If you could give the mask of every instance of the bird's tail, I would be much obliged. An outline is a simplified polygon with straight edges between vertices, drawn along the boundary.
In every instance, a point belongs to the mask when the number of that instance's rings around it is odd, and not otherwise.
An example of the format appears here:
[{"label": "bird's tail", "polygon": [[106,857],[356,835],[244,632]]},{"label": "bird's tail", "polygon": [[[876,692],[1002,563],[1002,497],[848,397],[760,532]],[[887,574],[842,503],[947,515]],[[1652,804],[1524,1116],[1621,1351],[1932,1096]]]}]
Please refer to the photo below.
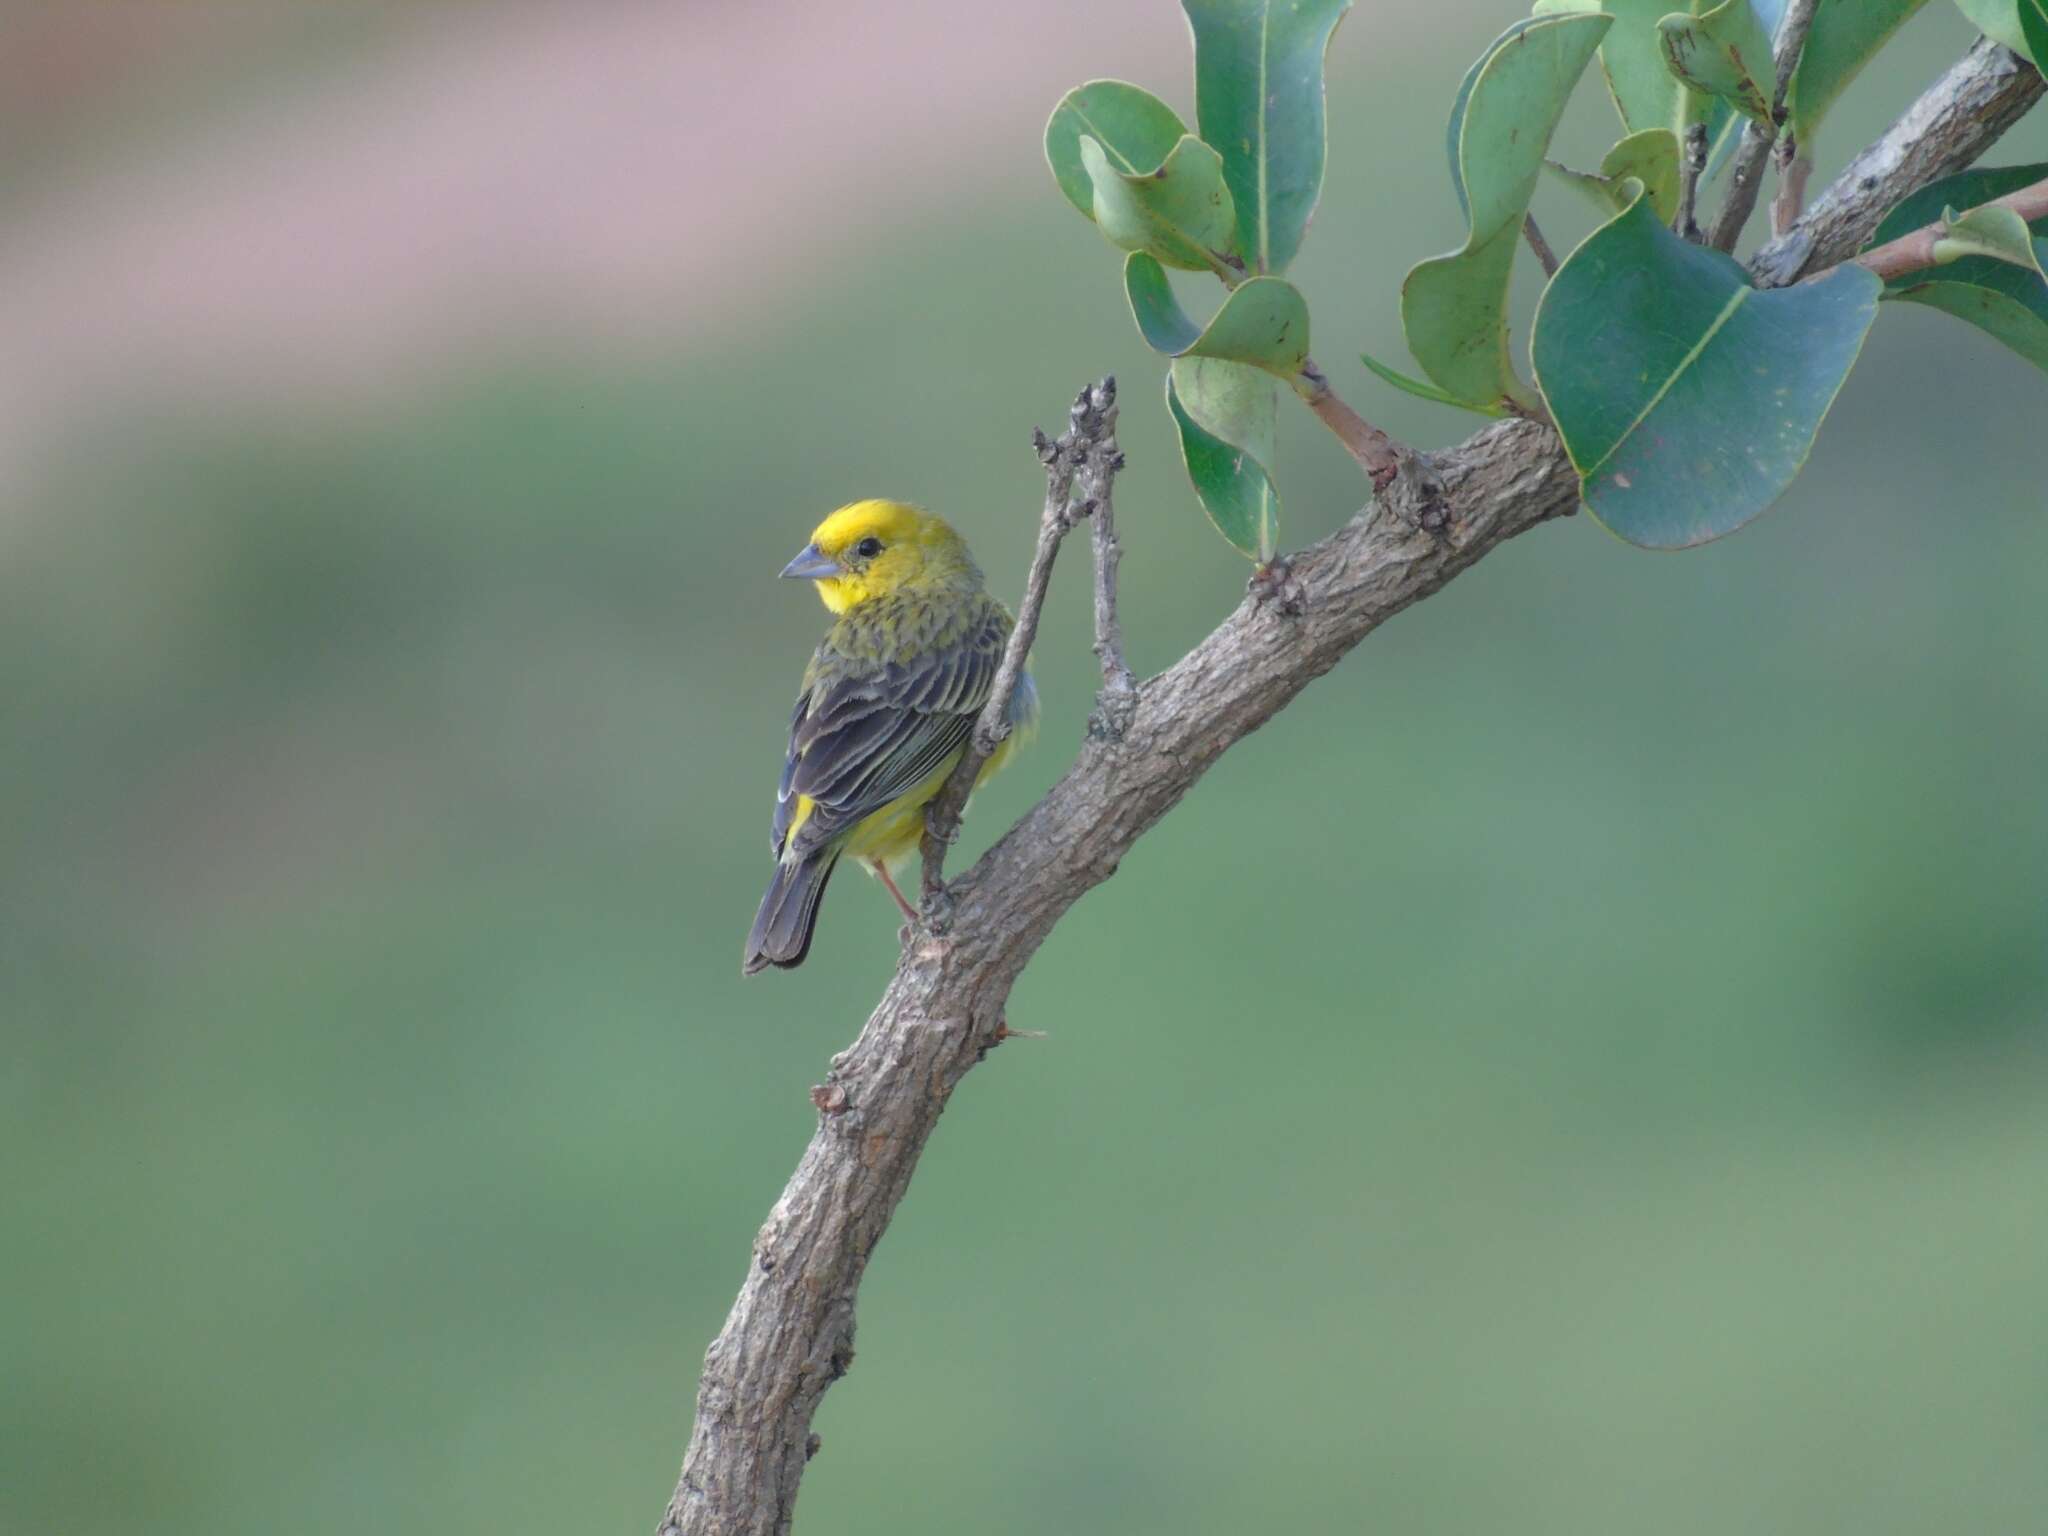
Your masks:
[{"label": "bird's tail", "polygon": [[742,973],[750,975],[770,966],[793,968],[803,963],[810,946],[821,897],[838,859],[837,849],[822,849],[806,858],[779,864],[763,898],[746,944]]}]

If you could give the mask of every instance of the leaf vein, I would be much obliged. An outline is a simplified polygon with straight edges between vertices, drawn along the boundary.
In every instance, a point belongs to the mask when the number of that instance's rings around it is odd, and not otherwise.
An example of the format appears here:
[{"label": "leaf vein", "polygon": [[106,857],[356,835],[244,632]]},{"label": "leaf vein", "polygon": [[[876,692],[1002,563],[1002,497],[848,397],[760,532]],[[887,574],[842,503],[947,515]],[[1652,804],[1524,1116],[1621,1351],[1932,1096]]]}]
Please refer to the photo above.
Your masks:
[{"label": "leaf vein", "polygon": [[1582,472],[1582,479],[1591,480],[1605,468],[1663,400],[1675,384],[1699,358],[1754,290],[1745,285],[1738,287],[1698,340],[1667,376],[1643,407],[1597,462]]}]

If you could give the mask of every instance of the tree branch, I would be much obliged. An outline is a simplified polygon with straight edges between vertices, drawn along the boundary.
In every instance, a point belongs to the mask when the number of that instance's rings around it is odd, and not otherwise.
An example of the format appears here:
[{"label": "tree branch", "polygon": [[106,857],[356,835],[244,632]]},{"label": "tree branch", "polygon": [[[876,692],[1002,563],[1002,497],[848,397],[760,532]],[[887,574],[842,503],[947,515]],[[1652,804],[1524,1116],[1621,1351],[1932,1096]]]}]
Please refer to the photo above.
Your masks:
[{"label": "tree branch", "polygon": [[1778,189],[1771,208],[1772,238],[1784,237],[1797,223],[1803,211],[1805,192],[1813,167],[1811,159],[1800,150],[1793,128],[1787,127],[1777,144],[1773,157],[1778,173]]},{"label": "tree branch", "polygon": [[[694,1430],[662,1536],[787,1532],[803,1465],[818,1447],[809,1426],[820,1399],[853,1360],[854,1295],[869,1256],[902,1196],[923,1146],[959,1079],[1008,1033],[1004,1011],[1011,985],[1059,917],[1084,893],[1113,874],[1124,854],[1229,747],[1264,723],[1382,622],[1439,588],[1506,539],[1576,508],[1578,483],[1553,433],[1534,422],[1500,422],[1432,463],[1431,490],[1452,512],[1442,534],[1419,531],[1420,509],[1374,503],[1336,533],[1290,559],[1287,604],[1254,594],[1177,665],[1137,687],[1122,736],[1090,734],[1074,767],[979,863],[946,887],[953,916],[948,937],[915,933],[865,1030],[812,1095],[821,1119],[798,1168],[760,1233],[740,1296],[705,1360]],[[1049,494],[1034,577],[1049,566],[1065,499],[1056,485]],[[1397,504],[1410,483],[1400,479],[1384,501]]]},{"label": "tree branch", "polygon": [[[820,1446],[809,1425],[824,1394],[853,1361],[854,1299],[868,1259],[903,1195],[927,1139],[960,1079],[1010,1033],[1004,1015],[1012,984],[1059,919],[1083,894],[1112,875],[1125,854],[1225,752],[1272,717],[1388,618],[1434,592],[1508,539],[1576,509],[1579,483],[1553,431],[1537,421],[1500,421],[1438,456],[1394,455],[1394,472],[1374,502],[1335,533],[1285,562],[1284,580],[1264,580],[1211,634],[1165,673],[1133,686],[1122,663],[1115,619],[1116,536],[1107,523],[1111,406],[1085,391],[1073,430],[1094,445],[1077,464],[1047,453],[1048,495],[1026,597],[1003,665],[1013,680],[1027,650],[1078,481],[1097,509],[1096,641],[1106,680],[1095,718],[1118,718],[1120,730],[1091,729],[1068,773],[969,870],[944,889],[953,920],[949,934],[915,931],[864,1030],[811,1095],[820,1120],[795,1172],[760,1232],[737,1301],[704,1360],[694,1427],[659,1536],[785,1536],[805,1465]],[[1764,280],[1782,282],[1851,257],[1887,210],[1927,180],[1966,166],[2042,93],[2039,76],[1996,45],[1980,44],[1818,199],[1800,224],[1752,263]],[[1005,715],[992,697],[973,742],[995,744]],[[1099,426],[1081,431],[1090,408]]]},{"label": "tree branch", "polygon": [[1864,244],[1888,210],[1918,187],[1972,165],[2042,96],[2045,86],[2039,70],[1989,39],[1981,39],[1913,104],[1883,136],[1864,151],[1813,201],[1795,229],[1763,246],[1749,265],[1762,287],[1779,287],[1840,261]]}]

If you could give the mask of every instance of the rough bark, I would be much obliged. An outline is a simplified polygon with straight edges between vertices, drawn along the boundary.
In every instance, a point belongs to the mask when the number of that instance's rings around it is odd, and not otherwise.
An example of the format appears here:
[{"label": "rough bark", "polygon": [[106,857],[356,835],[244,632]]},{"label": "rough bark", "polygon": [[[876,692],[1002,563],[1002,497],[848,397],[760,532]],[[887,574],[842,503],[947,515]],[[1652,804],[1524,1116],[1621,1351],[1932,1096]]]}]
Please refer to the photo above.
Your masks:
[{"label": "rough bark", "polygon": [[2041,73],[2004,47],[1982,38],[1913,104],[1886,133],[1861,153],[1809,207],[1795,229],[1763,246],[1750,267],[1762,286],[1782,286],[1835,263],[1867,241],[1887,211],[1908,193],[1932,181],[1969,167],[2041,98],[2045,87]]},{"label": "rough bark", "polygon": [[[693,1434],[659,1536],[777,1536],[788,1531],[805,1463],[820,1447],[810,1425],[823,1395],[853,1361],[855,1296],[864,1270],[956,1085],[1008,1033],[1003,1013],[1013,982],[1060,918],[1083,894],[1111,876],[1126,853],[1231,746],[1256,730],[1386,620],[1435,591],[1509,538],[1576,509],[1577,480],[1553,432],[1539,422],[1495,423],[1443,454],[1405,457],[1373,503],[1331,536],[1260,574],[1240,606],[1176,665],[1134,688],[1116,659],[1113,570],[1098,590],[1098,644],[1105,643],[1106,687],[1077,760],[1059,783],[970,870],[944,887],[945,933],[911,930],[897,970],[859,1037],[812,1092],[820,1121],[798,1167],[758,1235],[745,1281],[724,1327],[705,1357]],[[1925,181],[1969,164],[2042,93],[2040,78],[2004,50],[1981,42],[1816,201],[1798,228],[1760,253],[1753,267],[1762,282],[1786,282],[1852,256],[1888,208]],[[1098,528],[1098,554],[1114,555],[1114,530]]]}]

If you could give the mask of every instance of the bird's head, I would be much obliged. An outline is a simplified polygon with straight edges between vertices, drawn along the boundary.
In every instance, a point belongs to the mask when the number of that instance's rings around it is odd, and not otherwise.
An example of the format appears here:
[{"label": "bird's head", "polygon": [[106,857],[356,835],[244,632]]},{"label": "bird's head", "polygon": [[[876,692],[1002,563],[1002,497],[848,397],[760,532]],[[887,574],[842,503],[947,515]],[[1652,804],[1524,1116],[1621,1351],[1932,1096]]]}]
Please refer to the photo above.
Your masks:
[{"label": "bird's head", "polygon": [[814,581],[822,601],[833,613],[842,613],[863,603],[895,594],[979,588],[981,576],[959,535],[943,519],[906,504],[884,500],[864,500],[840,508],[816,528],[808,546],[779,574]]}]

